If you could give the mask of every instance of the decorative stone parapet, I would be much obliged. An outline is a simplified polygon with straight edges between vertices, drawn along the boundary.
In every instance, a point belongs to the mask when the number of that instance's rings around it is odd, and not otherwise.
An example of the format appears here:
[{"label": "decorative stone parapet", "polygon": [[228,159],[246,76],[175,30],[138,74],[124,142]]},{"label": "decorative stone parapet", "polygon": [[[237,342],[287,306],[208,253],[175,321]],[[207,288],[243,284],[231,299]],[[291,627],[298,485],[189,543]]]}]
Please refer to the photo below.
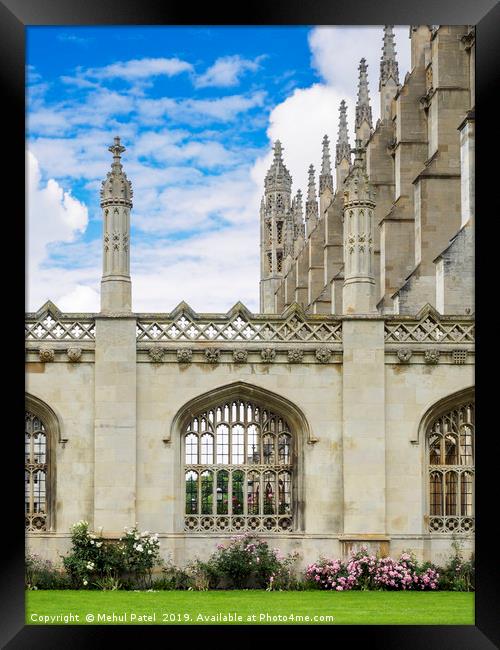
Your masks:
[{"label": "decorative stone parapet", "polygon": [[161,363],[165,353],[164,349],[160,347],[154,347],[149,349],[148,354],[150,358],[153,363]]},{"label": "decorative stone parapet", "polygon": [[210,363],[215,364],[219,362],[220,358],[220,350],[216,348],[206,349],[205,354],[206,360]]},{"label": "decorative stone parapet", "polygon": [[70,362],[75,363],[80,361],[82,354],[82,349],[79,347],[70,347],[67,351],[67,356],[70,361]]},{"label": "decorative stone parapet", "polygon": [[54,361],[55,357],[55,351],[53,348],[47,347],[43,347],[39,349],[39,355],[40,361],[45,363],[52,362]]},{"label": "decorative stone parapet", "polygon": [[192,362],[192,358],[193,352],[191,349],[180,349],[178,350],[177,351],[177,360],[181,363],[190,363]]},{"label": "decorative stone parapet", "polygon": [[303,351],[299,349],[290,349],[292,350],[288,350],[288,361],[291,363],[301,363],[303,360]]},{"label": "decorative stone parapet", "polygon": [[237,363],[243,363],[247,362],[248,358],[248,351],[246,350],[241,349],[239,350],[234,350],[233,353],[233,360]]},{"label": "decorative stone parapet", "polygon": [[439,350],[431,349],[427,349],[424,353],[424,360],[426,364],[437,364],[439,361],[440,352]]}]

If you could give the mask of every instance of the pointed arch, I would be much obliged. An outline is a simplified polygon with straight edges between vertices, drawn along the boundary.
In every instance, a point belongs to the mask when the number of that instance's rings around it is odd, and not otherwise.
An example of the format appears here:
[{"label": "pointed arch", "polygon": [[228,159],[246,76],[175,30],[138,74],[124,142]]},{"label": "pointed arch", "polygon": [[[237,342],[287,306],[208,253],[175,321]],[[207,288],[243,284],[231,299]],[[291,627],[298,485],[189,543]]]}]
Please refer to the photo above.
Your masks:
[{"label": "pointed arch", "polygon": [[254,400],[265,403],[268,407],[277,411],[286,416],[296,431],[301,434],[303,439],[309,444],[318,442],[318,438],[313,433],[309,423],[302,410],[286,398],[267,389],[240,381],[215,388],[190,400],[181,407],[174,416],[163,441],[168,444],[197,412],[208,409],[220,401],[234,398]]},{"label": "pointed arch", "polygon": [[[240,381],[217,387],[186,402],[177,412],[169,425],[166,442],[172,442],[174,456],[178,458],[174,471],[177,499],[175,519],[179,531],[204,534],[246,530],[280,532],[303,530],[304,522],[303,475],[305,442],[316,442],[304,413],[289,400],[269,390]],[[192,433],[197,440],[196,449],[185,445]],[[207,431],[212,440],[204,453],[205,436]],[[193,470],[201,478],[194,488]]]},{"label": "pointed arch", "polygon": [[424,413],[421,418],[417,429],[414,433],[411,441],[414,445],[425,440],[426,433],[433,420],[449,410],[467,401],[474,401],[475,393],[475,387],[471,386],[460,390],[439,400],[431,405]]},{"label": "pointed arch", "polygon": [[[68,440],[61,437],[61,424],[60,419],[53,409],[41,399],[31,394],[25,393],[25,445],[27,440],[31,442],[25,456],[25,465],[27,492],[26,496],[29,497],[29,506],[25,506],[26,529],[31,532],[50,532],[55,530],[56,482],[56,453],[57,443],[64,443]],[[45,488],[44,497],[44,507],[33,509],[33,502],[34,478],[35,474],[38,482],[43,479]],[[43,448],[34,449],[31,439],[41,433],[44,437]],[[40,452],[45,456],[44,461],[40,456]]]}]

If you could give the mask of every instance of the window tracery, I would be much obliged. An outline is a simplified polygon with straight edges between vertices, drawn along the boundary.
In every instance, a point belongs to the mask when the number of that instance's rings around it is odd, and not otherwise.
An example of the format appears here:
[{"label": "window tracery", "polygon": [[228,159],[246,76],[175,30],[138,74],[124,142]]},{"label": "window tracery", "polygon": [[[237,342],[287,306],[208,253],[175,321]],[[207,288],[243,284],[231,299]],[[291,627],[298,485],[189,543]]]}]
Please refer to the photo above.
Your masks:
[{"label": "window tracery", "polygon": [[474,526],[474,403],[470,402],[451,410],[435,419],[429,428],[427,436],[427,452],[429,479],[429,527],[431,532],[468,532],[473,530]]},{"label": "window tracery", "polygon": [[289,425],[284,418],[261,405],[249,401],[237,399],[223,403],[199,414],[191,419],[184,432],[185,529],[191,531],[233,531],[244,530],[281,532],[292,529],[293,519],[293,438]]}]

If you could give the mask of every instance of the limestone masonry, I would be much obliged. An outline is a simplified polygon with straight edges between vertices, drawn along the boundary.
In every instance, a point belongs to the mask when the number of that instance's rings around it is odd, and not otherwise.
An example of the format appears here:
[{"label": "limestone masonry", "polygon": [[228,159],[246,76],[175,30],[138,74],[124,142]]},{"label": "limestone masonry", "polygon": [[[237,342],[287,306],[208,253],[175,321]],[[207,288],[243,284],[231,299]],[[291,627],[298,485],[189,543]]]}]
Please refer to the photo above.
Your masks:
[{"label": "limestone masonry", "polygon": [[31,550],[55,561],[69,549],[69,526],[82,519],[109,537],[119,537],[128,525],[160,533],[162,552],[180,566],[195,557],[206,558],[220,541],[239,532],[252,530],[286,552],[299,549],[305,563],[324,555],[341,557],[363,544],[383,554],[412,550],[422,559],[445,563],[455,537],[463,540],[465,551],[473,551],[474,529],[474,59],[475,43],[473,26],[411,26],[411,71],[400,81],[392,25],[384,28],[379,82],[380,120],[373,126],[366,60],[360,61],[353,147],[349,140],[345,101],[340,104],[338,138],[332,155],[329,136],[323,137],[320,174],[310,165],[307,191],[292,193],[292,178],[286,167],[286,143],[274,142],[274,159],[266,177],[260,211],[261,237],[260,313],[254,314],[239,302],[226,314],[196,313],[184,302],[168,313],[132,312],[130,221],[133,217],[132,188],[122,166],[123,147],[118,136],[110,147],[113,164],[101,188],[103,264],[100,313],[62,313],[51,301],[26,317],[26,541]]}]

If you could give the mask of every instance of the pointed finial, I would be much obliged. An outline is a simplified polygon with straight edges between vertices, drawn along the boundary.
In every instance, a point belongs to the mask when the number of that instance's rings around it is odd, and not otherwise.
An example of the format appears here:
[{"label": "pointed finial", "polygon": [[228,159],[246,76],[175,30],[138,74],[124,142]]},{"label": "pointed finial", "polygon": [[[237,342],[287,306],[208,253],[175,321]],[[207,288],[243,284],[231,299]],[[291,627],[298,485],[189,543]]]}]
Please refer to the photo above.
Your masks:
[{"label": "pointed finial", "polygon": [[107,148],[113,155],[113,159],[112,168],[121,168],[121,154],[127,149],[121,144],[119,136],[115,136],[113,145]]},{"label": "pointed finial", "polygon": [[395,42],[394,39],[393,25],[385,25],[384,30],[382,54],[380,66],[380,73],[379,90],[382,85],[386,84],[391,77],[398,86],[399,84],[399,77],[398,64],[396,58]]},{"label": "pointed finial", "polygon": [[331,172],[330,152],[329,145],[329,139],[327,135],[323,136],[322,147],[322,163],[321,172],[319,180],[319,184],[320,194],[322,194],[328,188],[333,194],[333,178]]},{"label": "pointed finial", "polygon": [[369,93],[367,73],[367,66],[366,61],[363,57],[360,62],[359,68],[358,98],[357,96],[355,127],[357,131],[360,127],[365,120],[372,129],[372,114],[369,99]]},{"label": "pointed finial", "polygon": [[106,179],[102,182],[100,194],[101,198],[101,208],[106,203],[120,199],[132,208],[132,200],[133,193],[131,183],[127,178],[121,163],[121,154],[127,149],[121,144],[119,136],[115,136],[113,144],[107,148],[113,155],[113,159],[111,167],[111,171],[107,173]]},{"label": "pointed finial", "polygon": [[308,188],[307,201],[315,201],[316,199],[315,171],[314,167],[311,163],[308,170]]},{"label": "pointed finial", "polygon": [[273,149],[274,151],[274,160],[277,161],[282,161],[282,156],[283,148],[279,139],[275,141]]},{"label": "pointed finial", "polygon": [[341,163],[342,159],[346,159],[350,164],[350,154],[351,150],[350,147],[347,127],[346,104],[345,100],[342,100],[340,104],[339,113],[339,123],[338,138],[336,148],[336,163],[337,167]]},{"label": "pointed finial", "polygon": [[283,161],[282,153],[284,152],[280,140],[275,140],[273,147],[274,154],[272,163],[265,177],[265,187],[266,191],[282,190],[288,192],[291,190],[292,178]]},{"label": "pointed finial", "polygon": [[297,192],[294,203],[294,239],[305,235],[305,229],[303,215],[302,193],[300,189]]}]

